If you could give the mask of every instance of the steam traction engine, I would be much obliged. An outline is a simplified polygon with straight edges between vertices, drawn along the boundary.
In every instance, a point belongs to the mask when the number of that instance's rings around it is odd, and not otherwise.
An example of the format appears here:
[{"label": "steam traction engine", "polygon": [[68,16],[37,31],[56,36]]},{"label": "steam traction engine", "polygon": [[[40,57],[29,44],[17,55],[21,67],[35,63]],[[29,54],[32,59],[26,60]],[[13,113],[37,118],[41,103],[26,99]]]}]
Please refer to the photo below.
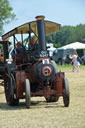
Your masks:
[{"label": "steam traction engine", "polygon": [[[55,61],[50,58],[48,53],[47,51],[45,37],[46,28],[44,18],[44,16],[37,16],[36,19],[37,19],[36,24],[37,24],[38,38],[38,46],[36,50],[36,54],[35,55],[35,51],[31,51],[31,49],[25,52],[24,56],[24,60],[23,63],[20,62],[20,57],[23,58],[22,55],[16,55],[16,63],[14,62],[13,61],[10,65],[8,62],[5,68],[4,79],[4,84],[6,99],[8,104],[11,105],[16,105],[19,103],[19,99],[21,99],[25,98],[26,100],[26,107],[29,108],[30,108],[31,104],[31,97],[42,96],[44,96],[47,102],[54,102],[58,101],[59,97],[62,96],[63,98],[65,108],[69,106],[69,90],[68,81],[66,77],[65,79],[65,73],[63,72],[58,72],[58,70]],[[29,37],[31,36],[30,32],[31,32],[30,26],[32,26],[33,25],[29,25]],[[18,32],[19,27],[15,32],[18,33]],[[27,63],[25,60],[27,60],[27,55],[28,57],[29,55]],[[7,35],[4,35],[3,38],[7,37]],[[17,61],[21,63],[20,64],[18,63],[17,65]],[[14,36],[14,31],[12,33]],[[12,34],[7,34],[10,35]]]}]

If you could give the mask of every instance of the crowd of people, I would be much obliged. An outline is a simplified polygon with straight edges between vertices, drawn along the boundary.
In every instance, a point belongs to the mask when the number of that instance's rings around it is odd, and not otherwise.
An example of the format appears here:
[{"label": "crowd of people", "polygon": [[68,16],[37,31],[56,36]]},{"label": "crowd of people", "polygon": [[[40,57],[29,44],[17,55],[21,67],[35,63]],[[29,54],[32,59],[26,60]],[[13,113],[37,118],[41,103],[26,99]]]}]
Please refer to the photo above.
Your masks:
[{"label": "crowd of people", "polygon": [[[12,57],[14,57],[15,54],[23,54],[23,53],[25,49],[24,45],[23,47],[22,44],[19,40],[16,44],[16,45],[12,53]],[[33,37],[31,41],[30,46],[31,49],[35,49],[37,44],[36,43],[36,39]]]},{"label": "crowd of people", "polygon": [[[19,40],[15,45],[15,47],[12,52],[11,54],[13,61],[15,61],[17,57],[19,61],[20,57],[19,58],[18,55],[20,56],[20,53],[22,55],[21,59],[22,57],[23,59],[24,55],[26,49],[23,44],[23,47],[22,44]],[[28,47],[30,48],[28,48],[33,54],[33,50],[34,52],[36,50],[38,45],[37,42],[36,38],[34,36],[31,40],[30,45]],[[28,42],[28,44],[29,44],[29,43]]]}]

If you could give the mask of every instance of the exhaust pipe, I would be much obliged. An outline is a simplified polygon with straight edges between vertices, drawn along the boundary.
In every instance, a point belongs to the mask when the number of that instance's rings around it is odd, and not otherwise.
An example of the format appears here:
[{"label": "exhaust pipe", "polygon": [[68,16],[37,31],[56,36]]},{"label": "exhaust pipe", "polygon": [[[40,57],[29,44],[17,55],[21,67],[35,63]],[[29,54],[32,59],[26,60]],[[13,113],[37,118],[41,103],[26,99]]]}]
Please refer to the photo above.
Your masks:
[{"label": "exhaust pipe", "polygon": [[38,35],[39,43],[39,47],[40,51],[46,51],[46,42],[45,35],[46,37],[45,31],[45,27],[44,18],[46,17],[42,16],[38,16],[36,17],[37,23]]}]

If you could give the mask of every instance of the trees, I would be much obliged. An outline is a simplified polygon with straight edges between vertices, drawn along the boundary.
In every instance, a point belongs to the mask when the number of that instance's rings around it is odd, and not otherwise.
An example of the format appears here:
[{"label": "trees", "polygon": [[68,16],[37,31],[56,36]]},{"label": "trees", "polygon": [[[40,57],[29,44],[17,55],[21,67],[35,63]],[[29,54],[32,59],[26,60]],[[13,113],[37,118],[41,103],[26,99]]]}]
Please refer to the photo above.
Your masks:
[{"label": "trees", "polygon": [[6,23],[8,23],[15,18],[15,14],[12,12],[13,10],[11,6],[10,5],[9,1],[7,0],[0,0],[0,36],[2,34],[3,30],[3,25]]},{"label": "trees", "polygon": [[73,42],[78,42],[76,41],[80,42],[84,42],[85,44],[85,24],[83,25],[84,24],[80,24],[76,26],[62,26],[59,32],[55,33],[52,34],[47,37],[46,36],[46,40],[49,44],[49,41],[51,43],[55,43],[53,44],[57,47],[63,46],[69,44]]}]

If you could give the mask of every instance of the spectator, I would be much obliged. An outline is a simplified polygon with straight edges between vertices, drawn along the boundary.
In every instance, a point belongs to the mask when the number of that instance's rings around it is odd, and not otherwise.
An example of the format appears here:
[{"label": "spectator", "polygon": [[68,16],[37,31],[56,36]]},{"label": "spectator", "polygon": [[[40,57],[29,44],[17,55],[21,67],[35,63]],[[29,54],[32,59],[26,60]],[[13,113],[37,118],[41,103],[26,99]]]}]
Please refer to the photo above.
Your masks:
[{"label": "spectator", "polygon": [[76,71],[75,70],[76,68],[78,73],[79,71],[80,62],[77,60],[78,56],[77,52],[76,51],[74,54],[73,52],[72,62],[71,60],[72,68],[72,72]]}]

